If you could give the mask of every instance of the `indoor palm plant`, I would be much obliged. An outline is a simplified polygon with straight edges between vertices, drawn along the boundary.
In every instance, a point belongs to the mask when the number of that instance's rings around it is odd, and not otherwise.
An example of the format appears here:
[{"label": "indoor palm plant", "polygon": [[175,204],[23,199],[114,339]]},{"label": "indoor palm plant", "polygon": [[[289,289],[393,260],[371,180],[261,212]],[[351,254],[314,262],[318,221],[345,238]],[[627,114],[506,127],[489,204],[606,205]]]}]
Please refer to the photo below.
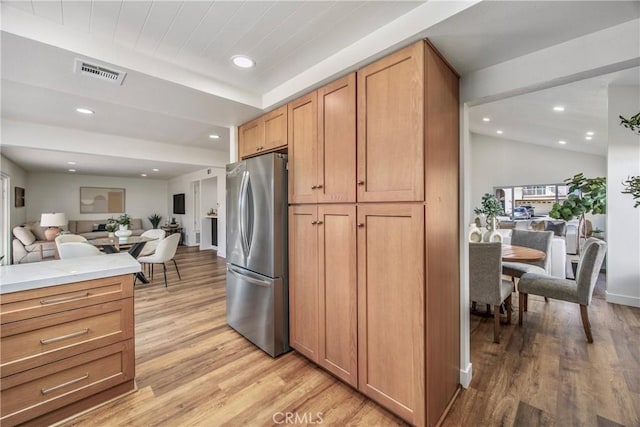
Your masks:
[{"label": "indoor palm plant", "polygon": [[157,229],[161,221],[162,217],[156,213],[154,213],[148,217],[148,219],[152,225],[153,230],[154,229]]}]

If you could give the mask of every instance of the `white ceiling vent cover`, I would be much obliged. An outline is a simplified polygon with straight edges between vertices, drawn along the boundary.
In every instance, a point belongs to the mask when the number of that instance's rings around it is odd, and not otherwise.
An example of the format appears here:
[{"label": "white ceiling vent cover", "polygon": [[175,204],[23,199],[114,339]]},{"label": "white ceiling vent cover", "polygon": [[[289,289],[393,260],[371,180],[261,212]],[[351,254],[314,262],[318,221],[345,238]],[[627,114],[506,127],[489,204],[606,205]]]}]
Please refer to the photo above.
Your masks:
[{"label": "white ceiling vent cover", "polygon": [[126,72],[119,70],[108,68],[76,58],[74,69],[75,73],[91,76],[103,80],[111,82],[115,84],[122,85],[123,82],[126,75]]}]

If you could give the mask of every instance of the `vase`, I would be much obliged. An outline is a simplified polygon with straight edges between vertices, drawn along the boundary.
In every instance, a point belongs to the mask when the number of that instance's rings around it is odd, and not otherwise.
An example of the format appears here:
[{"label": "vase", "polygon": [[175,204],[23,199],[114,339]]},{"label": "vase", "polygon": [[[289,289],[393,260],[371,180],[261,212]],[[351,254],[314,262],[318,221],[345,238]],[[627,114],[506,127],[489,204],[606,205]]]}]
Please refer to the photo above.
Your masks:
[{"label": "vase", "polygon": [[487,217],[486,222],[487,231],[483,234],[483,242],[487,243],[496,242],[502,242],[503,238],[501,234],[497,231],[497,221],[496,217]]},{"label": "vase", "polygon": [[478,243],[483,241],[483,235],[481,229],[477,227],[476,223],[474,221],[469,227],[468,237],[468,241],[470,242],[474,242]]},{"label": "vase", "polygon": [[115,235],[120,238],[124,238],[130,236],[131,236],[132,232],[131,230],[128,230],[128,226],[126,225],[120,225],[119,228],[119,230],[115,232]]}]

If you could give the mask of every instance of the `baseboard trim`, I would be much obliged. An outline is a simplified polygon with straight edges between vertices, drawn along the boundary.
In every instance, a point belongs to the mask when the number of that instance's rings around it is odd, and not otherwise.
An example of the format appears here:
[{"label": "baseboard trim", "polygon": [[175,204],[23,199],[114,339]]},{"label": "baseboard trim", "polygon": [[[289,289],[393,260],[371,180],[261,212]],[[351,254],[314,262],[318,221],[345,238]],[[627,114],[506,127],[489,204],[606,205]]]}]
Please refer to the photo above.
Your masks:
[{"label": "baseboard trim", "polygon": [[463,388],[467,389],[469,386],[472,379],[472,363],[469,363],[466,368],[467,369],[461,369],[460,372],[460,383]]},{"label": "baseboard trim", "polygon": [[640,297],[636,297],[611,293],[605,290],[606,298],[606,302],[617,304],[630,306],[635,307],[640,307]]}]

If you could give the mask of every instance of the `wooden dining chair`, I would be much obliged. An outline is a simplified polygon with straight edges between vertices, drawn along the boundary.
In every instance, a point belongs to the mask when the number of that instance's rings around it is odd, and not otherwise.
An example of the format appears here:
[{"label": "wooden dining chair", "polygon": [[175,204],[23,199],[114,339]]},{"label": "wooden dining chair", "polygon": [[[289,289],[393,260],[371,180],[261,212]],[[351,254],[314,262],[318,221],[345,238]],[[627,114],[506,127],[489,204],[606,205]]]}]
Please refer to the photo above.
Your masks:
[{"label": "wooden dining chair", "polygon": [[492,243],[477,243],[469,242],[469,284],[470,300],[474,302],[493,306],[494,322],[494,342],[499,344],[500,326],[500,307],[504,301],[507,317],[507,322],[511,324],[511,313],[512,309],[511,298],[514,287],[512,282],[502,279],[502,250],[500,242]]},{"label": "wooden dining chair", "polygon": [[532,294],[575,303],[580,305],[581,318],[586,337],[589,344],[593,341],[587,308],[592,299],[593,292],[606,252],[607,244],[602,240],[590,237],[585,244],[582,254],[579,260],[576,276],[576,280],[561,279],[544,274],[527,273],[522,276],[519,282],[519,317],[518,324],[522,326],[523,314],[527,309],[528,294]]}]

